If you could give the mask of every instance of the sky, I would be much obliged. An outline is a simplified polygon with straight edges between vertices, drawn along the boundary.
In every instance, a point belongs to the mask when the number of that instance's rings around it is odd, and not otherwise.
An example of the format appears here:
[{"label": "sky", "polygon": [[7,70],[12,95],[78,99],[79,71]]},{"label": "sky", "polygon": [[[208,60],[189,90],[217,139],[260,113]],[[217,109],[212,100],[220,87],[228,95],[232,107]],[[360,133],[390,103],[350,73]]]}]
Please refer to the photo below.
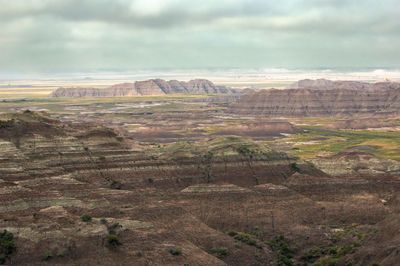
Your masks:
[{"label": "sky", "polygon": [[400,9],[399,0],[193,0],[0,0],[0,71],[44,72],[49,71],[93,71],[155,69],[246,68],[285,68],[294,69],[317,68],[398,68],[400,60]]}]

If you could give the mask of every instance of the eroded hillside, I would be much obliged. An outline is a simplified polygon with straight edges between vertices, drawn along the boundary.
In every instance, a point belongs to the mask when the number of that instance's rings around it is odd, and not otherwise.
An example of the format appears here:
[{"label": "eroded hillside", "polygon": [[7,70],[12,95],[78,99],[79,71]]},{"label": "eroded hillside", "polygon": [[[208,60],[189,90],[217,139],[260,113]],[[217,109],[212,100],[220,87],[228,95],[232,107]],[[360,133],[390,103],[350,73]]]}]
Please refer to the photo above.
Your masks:
[{"label": "eroded hillside", "polygon": [[[365,250],[375,250],[368,255],[368,261],[391,263],[396,260],[395,249],[377,249],[375,239],[383,245],[380,233],[387,234],[385,227],[398,215],[397,200],[399,192],[399,179],[389,173],[373,175],[360,171],[358,176],[330,176],[310,163],[246,138],[226,136],[168,144],[145,144],[127,139],[118,132],[96,124],[82,123],[64,123],[50,118],[47,113],[26,112],[2,115],[0,133],[1,144],[0,173],[0,229],[12,232],[15,248],[1,254],[7,264],[97,264],[118,265],[123,264],[146,265],[277,265],[284,262],[307,263],[327,261],[343,264],[350,262],[363,264],[366,260]],[[396,244],[396,237],[386,240]]]}]

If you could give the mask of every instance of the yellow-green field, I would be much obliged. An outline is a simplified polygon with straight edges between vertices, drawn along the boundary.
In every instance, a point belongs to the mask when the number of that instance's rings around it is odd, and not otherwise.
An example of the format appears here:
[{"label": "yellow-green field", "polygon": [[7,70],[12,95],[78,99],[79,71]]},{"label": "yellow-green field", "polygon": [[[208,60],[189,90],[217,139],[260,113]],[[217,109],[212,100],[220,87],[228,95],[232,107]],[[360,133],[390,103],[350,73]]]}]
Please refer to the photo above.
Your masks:
[{"label": "yellow-green field", "polygon": [[284,143],[291,147],[290,148],[289,152],[304,159],[313,158],[317,156],[324,156],[337,153],[349,148],[356,148],[380,157],[391,159],[400,160],[400,132],[396,131],[372,131],[364,130],[360,131],[346,130],[329,130],[316,127],[301,127],[304,129],[304,133],[291,136],[287,138],[276,140],[277,143]]}]

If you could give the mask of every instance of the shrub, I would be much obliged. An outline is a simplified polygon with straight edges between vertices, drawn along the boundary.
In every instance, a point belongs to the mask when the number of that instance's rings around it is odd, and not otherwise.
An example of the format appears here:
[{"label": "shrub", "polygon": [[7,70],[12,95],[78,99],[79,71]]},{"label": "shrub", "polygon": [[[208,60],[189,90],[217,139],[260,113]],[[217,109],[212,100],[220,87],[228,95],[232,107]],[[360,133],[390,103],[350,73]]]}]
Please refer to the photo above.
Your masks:
[{"label": "shrub", "polygon": [[106,225],[107,224],[107,220],[105,218],[101,218],[100,223]]},{"label": "shrub", "polygon": [[104,156],[99,156],[98,159],[100,161],[105,161],[106,159],[106,157]]},{"label": "shrub", "polygon": [[332,255],[336,255],[337,253],[337,247],[335,246],[331,247],[329,250],[329,254]]},{"label": "shrub", "polygon": [[280,266],[290,266],[294,265],[293,263],[293,259],[291,257],[287,256],[286,255],[279,252],[278,254],[277,263]]},{"label": "shrub", "polygon": [[113,189],[121,189],[121,184],[120,182],[113,179],[112,179],[109,184],[109,187]]},{"label": "shrub", "polygon": [[6,260],[16,249],[14,237],[14,235],[6,230],[5,230],[1,233],[0,234],[0,264],[4,264],[6,261]]},{"label": "shrub", "polygon": [[175,256],[177,256],[182,254],[182,250],[181,249],[177,247],[174,247],[169,249],[169,253]]},{"label": "shrub", "polygon": [[0,120],[0,129],[3,128],[8,128],[13,127],[15,123],[13,122],[16,122],[12,119],[10,120]]},{"label": "shrub", "polygon": [[290,167],[292,171],[300,173],[301,171],[297,164],[294,162],[295,163],[291,163],[290,166]]},{"label": "shrub", "polygon": [[344,256],[348,254],[353,253],[355,252],[355,248],[359,245],[355,243],[352,244],[348,245],[341,246],[338,250],[337,253],[338,258],[339,257]]},{"label": "shrub", "polygon": [[92,218],[89,214],[84,214],[81,216],[81,220],[84,222],[89,222],[93,219]]},{"label": "shrub", "polygon": [[232,231],[228,233],[231,236],[236,240],[237,240],[246,244],[255,246],[257,241],[256,240],[254,237],[249,234],[242,232],[238,232]]},{"label": "shrub", "polygon": [[107,245],[108,243],[109,248],[114,249],[115,249],[119,246],[122,245],[122,241],[120,239],[117,235],[109,234],[106,237]]},{"label": "shrub", "polygon": [[48,252],[45,252],[43,256],[43,260],[47,260],[46,261],[51,259],[53,256],[51,251],[46,251]]},{"label": "shrub", "polygon": [[218,249],[218,256],[221,257],[226,257],[224,256],[228,255],[229,251],[228,248],[222,247]]}]

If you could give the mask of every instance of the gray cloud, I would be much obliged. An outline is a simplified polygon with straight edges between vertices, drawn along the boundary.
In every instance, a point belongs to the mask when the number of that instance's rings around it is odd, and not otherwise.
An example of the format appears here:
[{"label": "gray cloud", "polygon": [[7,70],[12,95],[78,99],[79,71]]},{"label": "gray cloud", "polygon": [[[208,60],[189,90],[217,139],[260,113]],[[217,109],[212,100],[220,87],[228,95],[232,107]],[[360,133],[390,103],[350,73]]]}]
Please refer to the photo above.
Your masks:
[{"label": "gray cloud", "polygon": [[395,50],[400,44],[400,32],[399,9],[395,0],[374,1],[370,0],[288,0],[279,2],[264,0],[185,0],[31,0],[0,0],[0,70],[78,70],[107,68],[126,69],[153,68],[165,67],[171,68],[236,67],[341,67],[351,66],[366,67],[396,67],[400,57]]}]

